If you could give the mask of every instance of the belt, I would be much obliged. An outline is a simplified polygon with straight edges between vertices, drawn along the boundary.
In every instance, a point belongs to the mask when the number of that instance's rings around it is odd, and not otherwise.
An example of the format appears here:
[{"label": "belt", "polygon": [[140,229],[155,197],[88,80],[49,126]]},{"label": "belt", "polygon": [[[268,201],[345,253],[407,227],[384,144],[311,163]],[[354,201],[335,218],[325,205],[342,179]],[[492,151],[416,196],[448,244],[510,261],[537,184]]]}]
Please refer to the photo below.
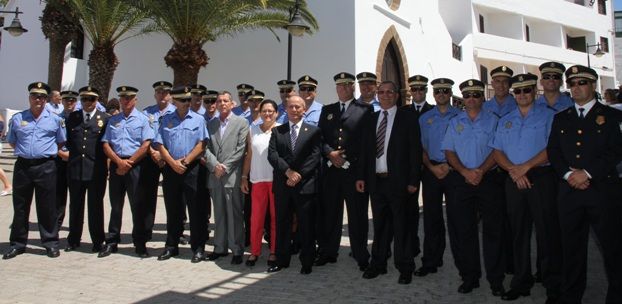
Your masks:
[{"label": "belt", "polygon": [[48,161],[54,160],[55,158],[56,157],[41,158],[33,159],[29,159],[21,157],[18,157],[17,161],[21,163],[22,164],[29,166],[35,166],[40,165]]},{"label": "belt", "polygon": [[435,165],[447,164],[447,162],[441,162],[435,161],[430,159],[430,162],[431,164],[437,166]]},{"label": "belt", "polygon": [[388,172],[380,172],[382,173],[377,173],[375,174],[377,178],[379,178],[383,179],[388,178],[389,175]]}]

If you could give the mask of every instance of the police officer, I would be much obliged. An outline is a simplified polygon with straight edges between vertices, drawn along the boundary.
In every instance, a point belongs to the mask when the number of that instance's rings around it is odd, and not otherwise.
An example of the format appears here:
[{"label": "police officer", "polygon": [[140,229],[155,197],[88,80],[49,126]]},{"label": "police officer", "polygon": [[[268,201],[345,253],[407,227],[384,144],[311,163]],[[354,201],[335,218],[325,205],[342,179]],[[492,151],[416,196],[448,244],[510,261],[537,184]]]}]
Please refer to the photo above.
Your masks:
[{"label": "police officer", "polygon": [[234,115],[248,119],[251,113],[251,111],[248,105],[247,100],[248,93],[255,89],[252,85],[242,83],[236,86],[239,100],[239,105],[231,110]]},{"label": "police officer", "polygon": [[192,98],[190,106],[190,109],[200,115],[204,115],[206,111],[206,110],[203,106],[203,101],[202,97],[205,93],[207,90],[205,86],[200,84],[194,84],[192,85],[191,86],[192,94]]},{"label": "police officer", "polygon": [[70,195],[69,234],[67,238],[68,244],[64,251],[72,251],[79,247],[83,229],[85,198],[87,191],[88,217],[89,231],[93,245],[92,252],[99,252],[105,240],[104,223],[104,198],[108,174],[107,159],[103,151],[103,143],[101,142],[109,117],[107,113],[97,110],[95,105],[98,98],[98,91],[88,85],[79,90],[82,104],[82,110],[71,113],[66,120],[67,131],[67,147],[69,151],[69,158],[67,167]]},{"label": "police officer", "polygon": [[[57,168],[57,175],[56,179],[57,183],[56,192],[57,216],[57,228],[60,232],[65,216],[66,210],[68,189],[67,176],[67,163],[69,155],[66,145],[61,147],[55,160]],[[69,117],[70,113],[74,111],[78,95],[78,93],[74,91],[64,91],[59,93],[62,103],[62,112],[58,114],[64,121]],[[51,103],[48,103],[45,108],[49,110],[47,106]],[[55,90],[51,92],[54,94]]]},{"label": "police officer", "polygon": [[278,114],[276,121],[277,123],[282,124],[288,121],[287,118],[286,108],[287,98],[297,94],[295,88],[296,82],[289,80],[281,80],[276,83],[279,89],[279,94],[281,101],[277,108]]},{"label": "police officer", "polygon": [[137,89],[129,86],[121,86],[116,89],[120,99],[122,112],[110,118],[104,135],[102,139],[104,152],[110,160],[109,194],[111,206],[111,213],[106,244],[99,253],[98,257],[105,257],[117,251],[117,246],[121,239],[121,232],[122,214],[125,194],[127,193],[131,208],[133,225],[132,236],[136,254],[140,257],[149,257],[145,244],[148,236],[146,230],[147,224],[146,215],[149,207],[142,205],[138,196],[138,192],[141,168],[144,158],[148,153],[151,142],[154,138],[153,123],[150,123],[149,118],[135,108],[137,101]]},{"label": "police officer", "polygon": [[483,104],[483,109],[494,114],[498,117],[502,117],[516,108],[516,99],[509,93],[511,76],[513,76],[513,70],[506,66],[500,66],[490,71],[490,75],[492,79],[491,84],[494,91],[494,96]]},{"label": "police officer", "polygon": [[62,92],[56,91],[58,90],[53,90],[50,95],[49,100],[50,101],[45,104],[45,109],[54,114],[61,115],[64,111],[64,106],[62,103]]},{"label": "police officer", "polygon": [[306,111],[303,115],[303,121],[312,125],[317,126],[319,122],[320,117],[323,105],[322,103],[316,100],[317,92],[318,81],[308,75],[304,75],[298,79],[298,84],[300,97],[302,97],[305,102],[306,106]]},{"label": "police officer", "polygon": [[206,109],[206,111],[204,115],[204,119],[208,122],[213,119],[218,117],[219,113],[218,112],[215,104],[218,94],[218,92],[213,90],[207,90],[203,96],[202,97],[204,105]]},{"label": "police officer", "polygon": [[[200,161],[199,169],[197,180],[197,199],[199,204],[203,203],[206,204],[206,225],[207,233],[206,238],[209,238],[209,224],[211,216],[211,202],[209,189],[207,186],[207,182],[208,172],[206,166],[206,161],[202,154]],[[218,91],[208,89],[202,97],[206,110],[204,117],[206,124],[210,122],[210,121],[219,117],[219,113],[216,108],[216,100],[218,96]],[[207,202],[202,202],[204,200]]]},{"label": "police officer", "polygon": [[511,301],[530,294],[530,290],[534,283],[534,279],[531,273],[531,235],[532,227],[535,223],[539,250],[543,265],[544,282],[550,302],[556,302],[559,296],[560,270],[559,256],[561,248],[559,237],[559,223],[556,213],[555,194],[556,183],[553,169],[549,166],[546,154],[546,146],[555,110],[534,104],[538,77],[532,74],[519,74],[512,78],[511,85],[518,107],[500,119],[493,139],[489,145],[494,149],[495,161],[509,174],[505,181],[506,202],[509,221],[512,233],[514,272],[509,291],[503,295],[501,299]]},{"label": "police officer", "polygon": [[536,105],[547,106],[553,108],[556,112],[560,112],[568,108],[574,104],[572,100],[568,95],[560,93],[560,88],[563,82],[563,74],[566,69],[564,65],[557,62],[546,62],[538,66],[542,76],[539,83],[542,85],[544,92],[536,101]]},{"label": "police officer", "polygon": [[495,164],[491,148],[487,145],[493,135],[498,120],[495,115],[482,109],[484,97],[484,85],[480,80],[471,79],[459,84],[465,104],[465,110],[450,120],[441,148],[444,152],[448,162],[452,169],[447,177],[451,191],[447,208],[448,223],[451,246],[456,265],[463,282],[458,289],[458,293],[469,293],[475,288],[479,287],[479,279],[481,275],[478,221],[483,221],[483,251],[486,275],[494,296],[500,296],[505,292],[502,284],[504,277],[504,265],[501,241],[505,210],[503,202],[496,200],[497,187],[492,180],[494,176],[490,171]]},{"label": "police officer", "polygon": [[407,109],[414,112],[417,116],[417,118],[424,113],[428,111],[433,108],[433,105],[427,103],[426,98],[428,90],[427,88],[428,78],[421,75],[415,75],[408,79],[410,90],[412,98],[412,104],[403,106]]},{"label": "police officer", "polygon": [[364,271],[368,267],[370,255],[367,247],[368,231],[368,199],[365,193],[356,191],[355,185],[356,177],[354,173],[360,164],[363,135],[363,124],[371,119],[372,107],[366,103],[354,99],[354,88],[355,76],[349,73],[343,72],[334,76],[337,94],[339,101],[324,107],[321,114],[319,124],[323,139],[322,148],[322,187],[319,211],[319,229],[318,233],[319,255],[314,264],[316,266],[322,266],[328,263],[336,263],[342,234],[344,199],[347,207],[350,243],[352,250],[352,255],[357,261],[360,270]]},{"label": "police officer", "polygon": [[247,119],[249,121],[249,125],[259,125],[263,123],[263,122],[259,114],[259,107],[260,103],[264,100],[265,94],[261,91],[253,89],[255,90],[250,91],[247,97],[247,103],[252,114],[248,116]]},{"label": "police officer", "polygon": [[[157,201],[158,185],[161,172],[161,168],[165,165],[158,150],[150,146],[148,154],[141,167],[139,192],[138,196],[142,204],[147,208],[146,221],[146,227],[147,239],[151,241],[157,206]],[[154,98],[156,103],[143,109],[143,113],[147,116],[151,125],[153,126],[154,134],[157,133],[158,128],[161,117],[175,111],[175,106],[169,103],[170,95],[170,91],[172,88],[172,83],[165,81],[157,81],[152,86],[154,90]]]},{"label": "police officer", "polygon": [[380,110],[380,106],[379,102],[376,97],[377,83],[377,77],[374,73],[368,72],[362,72],[358,74],[357,73],[356,77],[359,86],[360,96],[357,100],[360,102],[363,102],[372,106],[374,111],[375,112]]},{"label": "police officer", "polygon": [[198,201],[197,194],[198,160],[204,149],[207,133],[204,117],[190,110],[190,102],[192,98],[191,88],[182,86],[172,90],[172,95],[177,111],[166,115],[162,118],[155,144],[168,165],[163,168],[163,190],[167,216],[167,237],[165,249],[159,256],[157,260],[166,260],[179,254],[178,244],[182,233],[184,211],[187,204],[190,219],[191,247],[193,252],[192,263],[197,263],[205,259],[204,245],[207,239],[206,214],[206,204],[204,200]]},{"label": "police officer", "polygon": [[588,237],[591,226],[600,245],[609,285],[605,303],[622,303],[622,240],[619,233],[622,229],[620,218],[622,203],[622,188],[615,167],[622,159],[622,134],[615,110],[598,102],[595,97],[596,84],[598,76],[594,69],[578,65],[566,69],[566,82],[571,91],[574,102],[573,106],[557,114],[554,118],[547,148],[548,157],[558,177],[559,184],[558,199],[558,207],[562,236],[562,278],[560,303],[580,303],[586,286],[587,252]]},{"label": "police officer", "polygon": [[13,190],[13,204],[14,212],[10,237],[10,249],[3,254],[3,259],[10,259],[25,252],[28,235],[29,216],[33,192],[34,190],[39,232],[48,257],[54,258],[59,256],[58,230],[56,224],[57,215],[55,198],[56,192],[56,167],[54,161],[59,149],[66,140],[66,135],[64,121],[58,116],[46,110],[45,105],[50,89],[48,85],[42,82],[36,82],[28,85],[29,97],[29,109],[16,114],[10,120],[7,140],[18,157],[14,167]]},{"label": "police officer", "polygon": [[443,194],[449,202],[449,185],[446,178],[450,169],[444,153],[441,149],[441,144],[450,119],[456,116],[461,111],[451,106],[452,87],[454,83],[451,79],[444,78],[432,79],[433,94],[436,102],[436,106],[419,117],[422,145],[424,150],[423,155],[422,186],[424,230],[425,235],[423,246],[424,250],[422,260],[423,265],[414,274],[422,277],[437,272],[437,268],[443,266],[443,256],[445,248],[445,223],[443,215]]}]

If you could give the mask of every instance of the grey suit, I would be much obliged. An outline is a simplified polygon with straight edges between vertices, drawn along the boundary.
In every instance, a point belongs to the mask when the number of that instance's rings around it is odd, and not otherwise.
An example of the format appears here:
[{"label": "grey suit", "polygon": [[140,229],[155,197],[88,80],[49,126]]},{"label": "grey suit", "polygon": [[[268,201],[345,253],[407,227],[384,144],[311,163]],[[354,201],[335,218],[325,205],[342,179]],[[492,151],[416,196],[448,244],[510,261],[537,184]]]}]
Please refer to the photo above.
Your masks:
[{"label": "grey suit", "polygon": [[[214,252],[222,254],[231,249],[234,255],[242,255],[244,251],[243,204],[240,188],[240,182],[243,158],[246,146],[246,138],[249,133],[247,120],[231,113],[222,137],[220,133],[221,119],[213,119],[208,124],[209,139],[205,155],[208,172],[207,185],[210,190],[214,206],[215,233],[214,240]],[[217,178],[214,174],[214,169],[219,164],[223,164],[227,168],[224,176]]]}]

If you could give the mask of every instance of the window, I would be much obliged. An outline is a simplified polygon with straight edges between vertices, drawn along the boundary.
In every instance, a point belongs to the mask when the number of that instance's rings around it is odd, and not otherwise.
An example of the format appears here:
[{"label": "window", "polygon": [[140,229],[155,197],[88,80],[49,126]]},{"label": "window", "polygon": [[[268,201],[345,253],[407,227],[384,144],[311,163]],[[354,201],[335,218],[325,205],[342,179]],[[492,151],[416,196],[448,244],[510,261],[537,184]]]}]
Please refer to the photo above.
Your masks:
[{"label": "window", "polygon": [[458,45],[452,42],[452,55],[454,59],[456,59],[460,61],[462,60],[462,50],[461,46]]},{"label": "window", "polygon": [[479,18],[479,27],[480,33],[485,33],[484,22],[484,18],[480,13]]},{"label": "window", "polygon": [[481,65],[480,66],[480,80],[485,84],[489,83],[488,82],[488,70],[485,66]]},{"label": "window", "polygon": [[527,42],[531,41],[530,40],[530,29],[528,25],[525,25],[525,37]]},{"label": "window", "polygon": [[73,58],[80,59],[84,59],[84,34],[83,32],[80,28],[75,34],[74,38],[72,39],[71,44],[70,57]]},{"label": "window", "polygon": [[615,27],[616,37],[622,37],[622,14],[618,12],[616,12],[615,15]]},{"label": "window", "polygon": [[598,0],[598,10],[599,14],[605,15],[607,14],[606,7],[606,0]]},{"label": "window", "polygon": [[574,3],[577,4],[581,5],[585,5],[584,0],[574,0]]},{"label": "window", "polygon": [[608,38],[602,37],[600,37],[600,42],[601,50],[606,53],[610,52],[609,51]]}]

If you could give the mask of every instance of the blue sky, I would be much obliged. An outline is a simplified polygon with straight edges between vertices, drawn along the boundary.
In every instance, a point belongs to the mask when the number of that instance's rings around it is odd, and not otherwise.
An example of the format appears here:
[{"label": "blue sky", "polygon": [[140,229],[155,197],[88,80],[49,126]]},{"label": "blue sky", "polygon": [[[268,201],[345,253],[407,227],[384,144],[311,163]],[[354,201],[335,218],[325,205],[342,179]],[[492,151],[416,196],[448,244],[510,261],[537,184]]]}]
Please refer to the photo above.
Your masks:
[{"label": "blue sky", "polygon": [[622,0],[614,0],[614,9],[617,10],[622,10]]}]

